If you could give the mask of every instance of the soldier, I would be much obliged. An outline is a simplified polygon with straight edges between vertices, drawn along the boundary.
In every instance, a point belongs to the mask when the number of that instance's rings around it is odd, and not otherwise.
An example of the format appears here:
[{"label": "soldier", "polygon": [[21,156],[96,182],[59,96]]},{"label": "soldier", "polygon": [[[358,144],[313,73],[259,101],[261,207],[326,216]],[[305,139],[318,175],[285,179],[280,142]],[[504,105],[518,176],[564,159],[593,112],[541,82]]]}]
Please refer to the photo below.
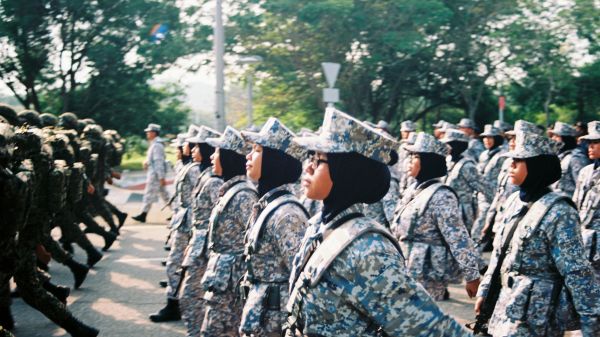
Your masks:
[{"label": "soldier", "polygon": [[132,217],[135,221],[146,222],[146,217],[153,203],[158,201],[159,194],[166,204],[169,200],[169,196],[166,190],[166,170],[163,140],[159,137],[161,128],[160,125],[151,123],[145,130],[147,139],[150,143],[148,150],[147,158],[144,163],[144,167],[147,171],[146,186],[144,193],[143,207],[142,211],[139,215]]},{"label": "soldier", "polygon": [[205,292],[202,303],[206,308],[205,316],[202,323],[201,336],[232,336],[238,333],[242,308],[235,290],[237,286],[236,282],[242,277],[244,270],[243,252],[244,248],[244,235],[249,214],[253,204],[257,201],[257,193],[254,187],[247,179],[245,173],[245,158],[248,148],[239,131],[228,126],[220,138],[207,138],[206,142],[217,149],[212,156],[213,171],[218,175],[222,176],[224,182],[221,188],[219,201],[212,211],[210,218],[208,239],[209,259],[201,284]]},{"label": "soldier", "polygon": [[492,191],[488,189],[477,170],[476,164],[467,153],[472,140],[464,132],[457,130],[447,130],[441,141],[450,146],[450,153],[446,158],[446,162],[448,170],[448,174],[442,179],[443,183],[453,189],[458,196],[463,222],[469,232],[473,224],[476,213],[474,202],[474,193],[477,192],[485,195],[488,200],[490,200]]},{"label": "soldier", "polygon": [[192,150],[192,155],[196,161],[200,162],[201,173],[192,193],[192,208],[193,234],[186,251],[182,266],[185,270],[179,299],[182,318],[186,325],[188,337],[199,337],[205,311],[202,299],[204,295],[201,285],[201,279],[204,273],[208,261],[207,246],[207,241],[210,213],[217,203],[219,196],[219,191],[223,181],[220,176],[214,173],[210,158],[216,149],[205,142],[207,138],[220,138],[220,133],[206,126],[202,126],[195,137],[190,138],[189,142],[196,144]]},{"label": "soldier", "polygon": [[440,139],[442,135],[443,131],[442,130],[446,124],[447,122],[443,120],[440,120],[436,123],[432,124],[433,128],[434,128],[433,133],[434,137],[438,139]]},{"label": "soldier", "polygon": [[441,183],[439,179],[447,174],[446,157],[448,150],[447,146],[428,134],[419,133],[414,145],[406,146],[411,155],[411,163],[408,173],[417,180],[405,193],[396,210],[392,231],[401,243],[404,255],[407,259],[407,268],[410,275],[424,287],[436,301],[448,299],[447,284],[456,274],[452,267],[457,264],[467,281],[466,288],[469,297],[475,295],[479,281],[478,255],[462,220],[458,196],[451,188]]},{"label": "soldier", "polygon": [[0,116],[3,117],[6,122],[7,123],[13,126],[18,126],[20,125],[18,117],[16,111],[11,106],[4,104],[0,103]]},{"label": "soldier", "polygon": [[560,122],[556,122],[553,129],[549,131],[552,139],[563,144],[558,155],[561,162],[562,174],[560,180],[551,186],[555,191],[563,193],[571,197],[574,193],[578,175],[583,168],[584,167],[589,164],[586,154],[580,151],[577,151],[577,141],[575,137],[576,131],[574,127],[565,123]]},{"label": "soldier", "polygon": [[515,149],[506,154],[512,159],[510,175],[512,182],[519,187],[519,191],[512,194],[506,202],[508,206],[503,215],[494,244],[490,266],[479,289],[475,312],[480,315],[492,312],[487,332],[494,336],[561,336],[578,320],[584,337],[600,335],[600,285],[595,278],[592,267],[585,257],[581,241],[578,214],[569,197],[550,191],[550,185],[559,179],[561,174],[560,160],[556,154],[559,144],[549,139],[530,133],[517,132]]},{"label": "soldier", "polygon": [[[501,155],[504,151],[503,147],[504,139],[501,133],[500,129],[489,124],[484,126],[484,131],[480,136],[483,140],[484,145],[486,149],[481,155],[479,159],[478,168],[484,183],[487,184],[486,190],[494,192],[497,185],[498,178],[502,165],[506,158]],[[476,243],[480,240],[480,236],[485,225],[485,221],[490,206],[491,200],[487,198],[485,194],[477,194],[477,216],[474,224],[471,230],[471,236]]]},{"label": "soldier", "polygon": [[312,199],[323,200],[323,213],[310,219],[301,247],[295,257],[290,279],[291,293],[287,308],[289,315],[285,331],[287,336],[420,336],[424,335],[469,336],[459,324],[441,311],[420,285],[409,277],[404,266],[404,260],[397,242],[386,228],[361,214],[362,203],[368,203],[382,198],[387,191],[390,177],[388,166],[397,143],[378,131],[334,108],[327,108],[322,131],[317,137],[300,137],[293,140],[298,144],[315,153],[303,182],[307,196]]},{"label": "soldier", "polygon": [[288,316],[285,308],[288,298],[289,280],[292,261],[303,237],[308,216],[307,212],[293,193],[293,186],[300,177],[302,170],[301,158],[306,158],[306,152],[292,141],[294,134],[276,118],[270,118],[259,133],[242,131],[242,135],[246,141],[253,144],[252,150],[246,157],[246,175],[257,184],[259,200],[254,204],[245,238],[245,259],[247,271],[240,285],[242,299],[245,303],[242,314],[239,330],[241,336],[269,336],[276,337],[281,335],[282,326]]},{"label": "soldier", "polygon": [[50,127],[52,128],[57,126],[59,121],[58,119],[59,118],[54,115],[48,113],[44,113],[39,116],[40,117],[41,125],[43,128]]},{"label": "soldier", "polygon": [[474,121],[468,118],[464,118],[460,120],[458,126],[460,131],[464,132],[469,138],[468,148],[466,154],[464,155],[468,156],[476,162],[477,162],[480,156],[485,150],[485,149],[481,141],[477,136],[475,132],[476,125]]},{"label": "soldier", "polygon": [[581,222],[585,255],[592,264],[595,269],[598,280],[600,280],[600,246],[598,243],[600,240],[600,121],[588,122],[588,135],[581,138],[589,142],[588,154],[593,163],[583,168],[580,173],[577,182],[577,186],[574,194],[573,199],[578,209]]},{"label": "soldier", "polygon": [[[175,191],[172,200],[175,205],[172,206],[176,211],[172,218],[170,225],[173,232],[170,252],[166,262],[168,280],[167,293],[167,305],[158,312],[149,316],[153,322],[161,322],[179,320],[180,316],[178,292],[182,276],[180,272],[185,252],[191,237],[192,223],[192,195],[193,189],[201,173],[200,166],[200,161],[192,159],[179,170],[175,179]],[[196,135],[197,129],[195,128],[183,144],[183,150],[182,152],[184,156],[191,153],[190,149],[196,146],[188,140]]]},{"label": "soldier", "polygon": [[399,161],[396,165],[401,173],[399,177],[399,196],[403,196],[406,189],[414,183],[414,178],[408,174],[408,170],[410,163],[410,156],[409,152],[404,148],[409,145],[413,145],[416,139],[417,133],[415,132],[410,132],[407,138],[400,141],[400,145],[398,149],[399,157]]}]

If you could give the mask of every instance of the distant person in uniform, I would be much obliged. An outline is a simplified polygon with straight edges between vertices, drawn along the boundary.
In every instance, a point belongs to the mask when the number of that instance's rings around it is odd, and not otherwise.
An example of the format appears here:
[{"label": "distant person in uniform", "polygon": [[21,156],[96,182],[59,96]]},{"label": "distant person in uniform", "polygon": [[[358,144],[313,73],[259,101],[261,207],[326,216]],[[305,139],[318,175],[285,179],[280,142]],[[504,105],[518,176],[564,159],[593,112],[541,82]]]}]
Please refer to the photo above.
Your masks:
[{"label": "distant person in uniform", "polygon": [[145,130],[146,137],[150,144],[147,153],[147,158],[144,162],[144,169],[147,170],[146,185],[143,198],[143,206],[142,211],[139,215],[132,217],[135,221],[146,222],[146,217],[153,203],[158,202],[159,194],[166,204],[170,199],[166,188],[166,175],[165,154],[163,140],[159,137],[161,128],[158,124],[150,123]]}]

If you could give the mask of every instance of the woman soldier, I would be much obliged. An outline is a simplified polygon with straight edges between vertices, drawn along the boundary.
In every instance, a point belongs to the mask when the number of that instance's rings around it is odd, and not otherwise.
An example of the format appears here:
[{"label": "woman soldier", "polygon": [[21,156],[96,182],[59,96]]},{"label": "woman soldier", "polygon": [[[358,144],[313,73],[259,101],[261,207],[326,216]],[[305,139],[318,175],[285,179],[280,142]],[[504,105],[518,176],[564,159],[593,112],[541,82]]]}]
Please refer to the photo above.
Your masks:
[{"label": "woman soldier", "polygon": [[447,146],[428,134],[418,133],[415,144],[404,147],[410,152],[411,158],[409,173],[417,181],[408,188],[396,211],[393,232],[402,245],[404,255],[407,259],[407,268],[411,276],[424,286],[424,287],[435,300],[443,300],[448,298],[447,287],[448,283],[456,274],[452,268],[457,264],[467,281],[466,288],[468,295],[472,297],[476,294],[479,281],[478,255],[470,238],[462,220],[458,197],[451,188],[441,183],[439,179],[447,174],[446,160]]},{"label": "woman soldier", "polygon": [[[200,162],[192,159],[191,156],[189,138],[186,138],[182,147],[182,165],[175,178],[175,191],[169,203],[175,211],[170,223],[172,233],[171,242],[171,248],[166,262],[167,280],[167,305],[156,313],[150,315],[150,320],[154,322],[162,322],[180,320],[180,315],[178,295],[178,288],[181,281],[181,275],[180,271],[184,256],[185,250],[191,237],[192,222],[191,211],[192,191],[200,174]],[[197,128],[194,128],[191,135],[193,137],[197,132]]]},{"label": "woman soldier", "polygon": [[[530,133],[517,132],[515,148],[506,154],[512,159],[510,175],[513,184],[519,186],[519,191],[512,194],[505,203],[509,206],[503,213],[502,221],[498,228],[489,268],[479,290],[475,310],[478,315],[484,310],[493,310],[487,331],[494,336],[562,336],[576,318],[573,308],[577,311],[583,336],[600,336],[600,286],[594,276],[592,268],[583,251],[577,211],[568,197],[551,191],[550,185],[559,179],[561,174],[560,160],[556,154],[558,143],[546,138]],[[497,302],[492,298],[496,288],[500,288]]]},{"label": "woman soldier", "polygon": [[575,189],[578,175],[583,168],[590,163],[585,153],[577,149],[576,131],[574,127],[565,123],[560,122],[556,122],[553,129],[548,131],[552,139],[563,144],[559,152],[558,156],[561,162],[562,174],[560,180],[553,184],[552,187],[555,191],[563,193],[570,197],[573,196]]},{"label": "woman soldier", "polygon": [[275,118],[270,118],[259,133],[242,131],[242,136],[253,145],[253,149],[246,157],[246,171],[249,178],[258,184],[259,201],[254,205],[245,239],[245,256],[247,271],[241,283],[242,299],[245,303],[241,319],[240,336],[281,336],[281,330],[287,316],[284,308],[288,298],[289,280],[293,257],[300,245],[308,218],[307,212],[293,193],[293,186],[300,177],[302,170],[301,158],[305,158],[305,151],[291,141],[295,135]]},{"label": "woman soldier", "polygon": [[286,336],[431,336],[469,336],[456,321],[443,313],[422,287],[407,275],[399,245],[386,228],[361,214],[362,203],[371,203],[381,199],[388,189],[390,177],[388,165],[397,143],[378,131],[334,108],[327,108],[322,131],[317,137],[300,137],[293,141],[310,151],[315,151],[303,182],[307,197],[324,201],[322,214],[311,219],[298,254],[295,256],[290,280],[291,290],[287,308],[289,315],[285,330]]},{"label": "woman soldier", "polygon": [[218,201],[219,190],[224,181],[214,173],[210,158],[215,150],[212,146],[206,143],[206,139],[219,137],[220,133],[205,126],[201,126],[197,135],[189,139],[190,147],[193,143],[192,152],[192,157],[195,161],[200,163],[200,175],[192,192],[192,222],[193,226],[192,237],[185,252],[185,256],[182,264],[184,276],[179,295],[182,318],[186,326],[188,337],[199,337],[204,315],[204,306],[200,305],[204,294],[201,288],[200,282],[206,268],[207,261],[206,246],[209,219],[211,211]]},{"label": "woman soldier", "polygon": [[245,172],[245,156],[249,150],[239,131],[228,126],[220,138],[207,138],[205,142],[216,148],[211,158],[214,173],[221,176],[224,182],[219,192],[220,198],[210,215],[208,237],[209,260],[201,282],[202,291],[205,291],[201,305],[206,307],[201,329],[201,336],[237,336],[243,304],[238,300],[237,283],[241,278],[245,269],[243,259],[246,224],[252,207],[257,200],[257,191],[246,177]]}]

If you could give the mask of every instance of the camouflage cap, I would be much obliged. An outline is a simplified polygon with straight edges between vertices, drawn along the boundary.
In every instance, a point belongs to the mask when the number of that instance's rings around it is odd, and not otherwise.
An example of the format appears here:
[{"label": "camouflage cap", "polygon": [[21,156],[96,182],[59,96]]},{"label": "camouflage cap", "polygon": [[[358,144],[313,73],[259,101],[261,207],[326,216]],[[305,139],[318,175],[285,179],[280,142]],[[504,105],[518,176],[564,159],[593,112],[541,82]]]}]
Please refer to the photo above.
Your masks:
[{"label": "camouflage cap", "polygon": [[445,131],[444,135],[440,140],[441,142],[446,143],[453,141],[467,142],[467,144],[470,140],[470,139],[467,134],[462,131],[453,129],[449,129]]},{"label": "camouflage cap", "polygon": [[580,137],[580,139],[589,140],[600,140],[600,121],[593,121],[588,123],[588,135],[587,135]]},{"label": "camouflage cap", "polygon": [[446,124],[446,121],[442,120],[440,120],[436,123],[432,124],[433,127],[437,129],[438,128],[442,128],[445,122]]},{"label": "camouflage cap", "polygon": [[423,132],[419,132],[416,137],[415,143],[412,145],[408,145],[404,148],[410,152],[423,153],[432,153],[440,155],[445,157],[448,153],[448,145],[441,142],[431,135]]},{"label": "camouflage cap", "polygon": [[49,113],[44,113],[39,116],[41,123],[42,127],[50,127],[57,126],[59,121],[58,117]]},{"label": "camouflage cap", "polygon": [[501,132],[500,129],[490,124],[486,124],[484,127],[484,133],[483,131],[480,135],[480,137],[488,137],[501,136]]},{"label": "camouflage cap", "polygon": [[193,124],[189,126],[187,131],[185,133],[181,133],[187,137],[184,138],[190,138],[195,136],[198,132],[200,128],[199,126]]},{"label": "camouflage cap", "polygon": [[88,124],[98,124],[94,119],[90,118],[86,118],[82,120],[84,121]]},{"label": "camouflage cap", "polygon": [[537,134],[541,134],[541,130],[534,124],[530,122],[523,120],[517,120],[514,126],[514,130],[507,131],[505,134],[514,136],[517,132],[525,132]]},{"label": "camouflage cap", "polygon": [[41,127],[41,123],[40,116],[38,112],[33,110],[23,110],[18,113],[17,116],[21,125],[28,124],[26,125],[32,126]]},{"label": "camouflage cap", "polygon": [[441,131],[446,132],[448,130],[456,130],[459,128],[456,125],[449,122],[443,122],[441,127]]},{"label": "camouflage cap", "polygon": [[84,128],[83,132],[86,138],[89,139],[96,139],[94,140],[102,139],[102,136],[103,130],[101,126],[96,124],[89,124]]},{"label": "camouflage cap", "polygon": [[415,142],[417,137],[417,133],[415,132],[410,132],[407,138],[405,139],[403,139],[399,142],[404,146],[409,145],[413,145]]},{"label": "camouflage cap", "polygon": [[187,133],[179,133],[171,142],[171,146],[176,148],[178,147],[182,147],[187,137]]},{"label": "camouflage cap", "polygon": [[221,133],[209,127],[203,125],[195,130],[196,131],[194,136],[188,138],[185,140],[191,143],[206,143],[206,139],[209,138],[217,138],[221,136]]},{"label": "camouflage cap", "polygon": [[149,123],[151,124],[148,124],[147,128],[144,129],[144,132],[157,132],[157,133],[161,131],[161,126],[157,124],[153,123]]},{"label": "camouflage cap", "polygon": [[541,155],[556,155],[563,144],[555,141],[549,138],[532,133],[517,131],[515,141],[515,149],[505,153],[503,156],[520,159],[535,157]]},{"label": "camouflage cap", "polygon": [[297,134],[298,138],[299,137],[316,136],[317,134],[311,130],[307,128],[301,128],[299,132]]},{"label": "camouflage cap", "polygon": [[228,125],[219,138],[215,138],[217,137],[206,138],[205,142],[213,147],[218,148],[229,150],[245,156],[249,151],[250,153],[250,148],[241,135],[239,131],[234,128]]},{"label": "camouflage cap", "polygon": [[259,132],[241,131],[241,135],[247,142],[251,142],[262,146],[281,151],[299,160],[304,160],[306,156],[307,151],[292,141],[296,135],[281,122],[276,118],[270,117]]},{"label": "camouflage cap", "polygon": [[551,134],[561,136],[572,136],[572,137],[576,136],[577,131],[574,127],[568,124],[558,121],[554,124],[554,129],[548,131]]},{"label": "camouflage cap", "polygon": [[412,132],[416,131],[416,126],[413,121],[409,120],[408,120],[401,122],[401,126],[400,131],[403,132]]},{"label": "camouflage cap", "polygon": [[474,121],[468,118],[462,118],[458,124],[458,127],[462,128],[466,128],[475,129],[476,126]]},{"label": "camouflage cap", "polygon": [[4,104],[0,104],[0,116],[1,116],[9,123],[14,126],[18,126],[19,125],[19,121],[17,115],[17,113],[14,108],[8,105]]},{"label": "camouflage cap", "polygon": [[509,123],[503,121],[497,120],[496,119],[493,123],[493,126],[500,130],[500,132],[505,132],[513,129],[513,126]]},{"label": "camouflage cap", "polygon": [[348,153],[355,152],[368,158],[387,164],[391,161],[391,154],[397,147],[397,142],[379,130],[371,127],[343,112],[329,106],[325,112],[322,128],[317,136],[310,137],[297,137],[292,140],[302,147],[310,151],[314,151],[326,153]]},{"label": "camouflage cap", "polygon": [[70,129],[75,130],[78,128],[78,116],[71,112],[66,112],[60,115],[59,114],[59,119],[58,126],[60,126],[66,129]]}]

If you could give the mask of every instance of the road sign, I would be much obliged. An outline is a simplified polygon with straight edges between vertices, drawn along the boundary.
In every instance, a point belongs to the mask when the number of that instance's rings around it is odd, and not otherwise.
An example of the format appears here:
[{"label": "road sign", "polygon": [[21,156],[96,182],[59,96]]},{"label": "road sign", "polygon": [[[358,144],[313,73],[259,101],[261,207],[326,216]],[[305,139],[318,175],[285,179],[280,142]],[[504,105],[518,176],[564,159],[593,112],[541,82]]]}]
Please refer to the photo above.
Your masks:
[{"label": "road sign", "polygon": [[338,63],[323,62],[322,66],[329,88],[333,88],[337,79],[337,78],[341,65]]}]

